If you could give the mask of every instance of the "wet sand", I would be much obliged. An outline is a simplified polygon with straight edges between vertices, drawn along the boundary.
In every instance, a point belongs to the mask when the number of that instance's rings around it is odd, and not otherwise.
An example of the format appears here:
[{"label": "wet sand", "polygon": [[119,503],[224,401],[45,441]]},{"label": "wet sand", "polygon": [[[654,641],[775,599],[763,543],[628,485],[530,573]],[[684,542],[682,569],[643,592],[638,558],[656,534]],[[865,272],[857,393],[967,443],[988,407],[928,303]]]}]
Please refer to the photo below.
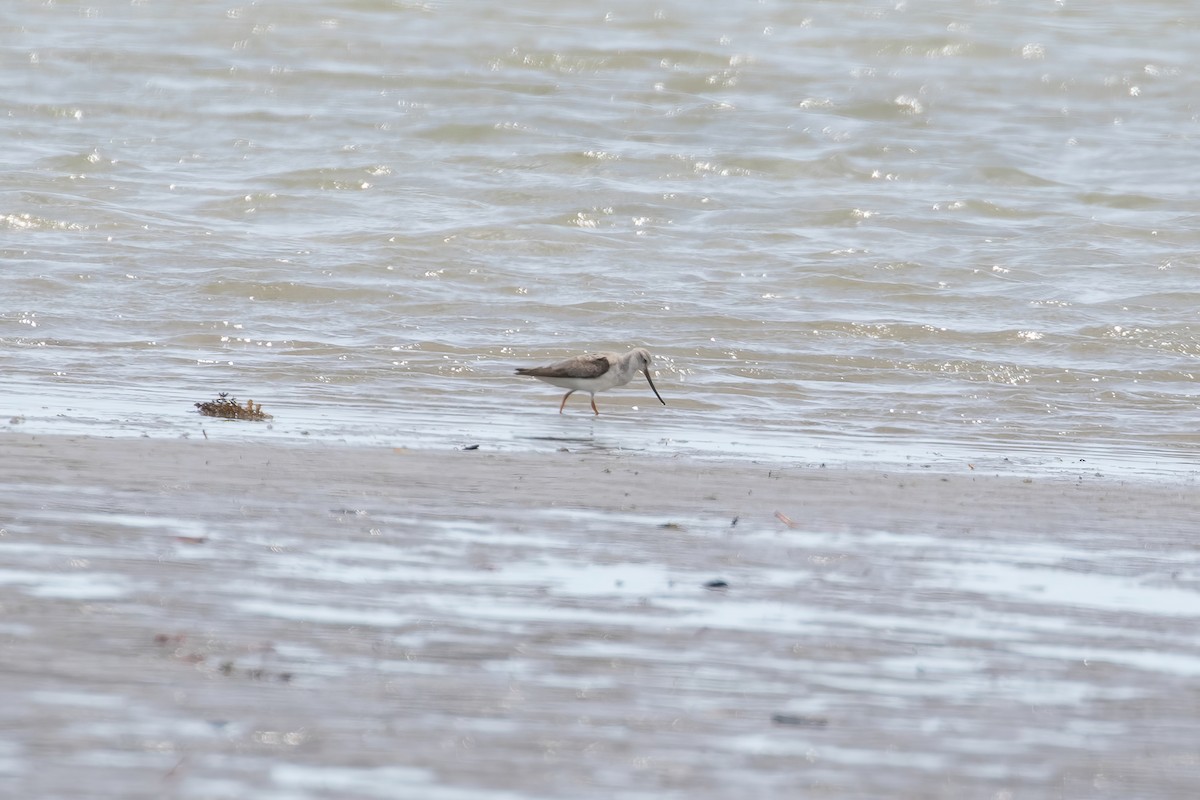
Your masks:
[{"label": "wet sand", "polygon": [[1193,797],[1200,778],[1200,508],[1193,483],[1122,480],[1083,471],[1028,476],[906,467],[876,470],[808,465],[661,459],[633,453],[497,453],[169,440],[36,436],[0,434],[0,653],[6,693],[0,708],[0,796],[41,798],[644,798],[815,797],[860,798]]}]

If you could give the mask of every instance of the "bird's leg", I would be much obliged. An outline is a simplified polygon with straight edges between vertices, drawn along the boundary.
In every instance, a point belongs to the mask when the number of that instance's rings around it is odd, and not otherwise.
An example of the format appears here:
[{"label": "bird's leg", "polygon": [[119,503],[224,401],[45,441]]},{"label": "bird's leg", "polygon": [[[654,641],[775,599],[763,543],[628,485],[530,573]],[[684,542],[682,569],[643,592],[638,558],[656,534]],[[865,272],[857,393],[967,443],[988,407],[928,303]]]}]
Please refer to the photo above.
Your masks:
[{"label": "bird's leg", "polygon": [[596,406],[594,398],[594,394],[592,394],[591,399],[591,406],[593,410],[595,415],[598,416],[599,412]]},{"label": "bird's leg", "polygon": [[560,405],[560,414],[563,414],[563,409],[567,400],[576,390],[572,389],[565,394],[562,401]]}]

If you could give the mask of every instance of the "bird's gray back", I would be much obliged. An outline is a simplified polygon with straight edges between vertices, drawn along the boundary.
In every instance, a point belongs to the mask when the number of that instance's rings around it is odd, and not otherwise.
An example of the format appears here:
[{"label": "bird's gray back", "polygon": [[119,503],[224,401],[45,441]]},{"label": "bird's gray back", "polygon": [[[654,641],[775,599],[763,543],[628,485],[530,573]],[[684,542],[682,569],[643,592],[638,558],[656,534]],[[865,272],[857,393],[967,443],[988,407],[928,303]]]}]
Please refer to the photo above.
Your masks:
[{"label": "bird's gray back", "polygon": [[515,374],[537,377],[562,378],[596,378],[608,372],[615,360],[608,354],[588,354],[578,356],[548,365],[539,367],[523,368],[518,368]]}]

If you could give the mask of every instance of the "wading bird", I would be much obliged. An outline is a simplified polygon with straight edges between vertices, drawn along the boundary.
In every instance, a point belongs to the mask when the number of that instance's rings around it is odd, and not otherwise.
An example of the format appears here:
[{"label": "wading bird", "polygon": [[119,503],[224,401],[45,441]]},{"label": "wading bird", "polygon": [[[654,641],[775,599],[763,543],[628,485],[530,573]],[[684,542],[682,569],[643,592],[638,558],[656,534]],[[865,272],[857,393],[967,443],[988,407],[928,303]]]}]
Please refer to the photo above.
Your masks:
[{"label": "wading bird", "polygon": [[515,374],[534,377],[557,387],[568,389],[560,404],[560,415],[568,398],[577,391],[587,391],[591,396],[591,406],[595,414],[600,415],[594,400],[595,393],[628,384],[639,370],[644,373],[654,393],[662,404],[666,405],[654,385],[651,375],[651,355],[645,348],[636,348],[623,355],[615,353],[584,354],[544,366],[517,369]]}]

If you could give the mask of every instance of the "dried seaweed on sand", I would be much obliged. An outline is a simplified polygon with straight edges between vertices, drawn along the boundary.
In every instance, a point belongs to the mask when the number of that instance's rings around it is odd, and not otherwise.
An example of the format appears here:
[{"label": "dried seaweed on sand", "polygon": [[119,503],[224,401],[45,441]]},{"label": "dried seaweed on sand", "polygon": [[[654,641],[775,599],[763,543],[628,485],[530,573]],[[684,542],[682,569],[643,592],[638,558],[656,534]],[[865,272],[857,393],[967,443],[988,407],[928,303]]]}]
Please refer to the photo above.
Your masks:
[{"label": "dried seaweed on sand", "polygon": [[219,393],[216,400],[194,403],[196,407],[202,415],[221,418],[259,421],[271,419],[272,415],[263,412],[261,404],[257,404],[248,399],[244,405],[239,404],[235,398],[228,397],[228,393]]}]

